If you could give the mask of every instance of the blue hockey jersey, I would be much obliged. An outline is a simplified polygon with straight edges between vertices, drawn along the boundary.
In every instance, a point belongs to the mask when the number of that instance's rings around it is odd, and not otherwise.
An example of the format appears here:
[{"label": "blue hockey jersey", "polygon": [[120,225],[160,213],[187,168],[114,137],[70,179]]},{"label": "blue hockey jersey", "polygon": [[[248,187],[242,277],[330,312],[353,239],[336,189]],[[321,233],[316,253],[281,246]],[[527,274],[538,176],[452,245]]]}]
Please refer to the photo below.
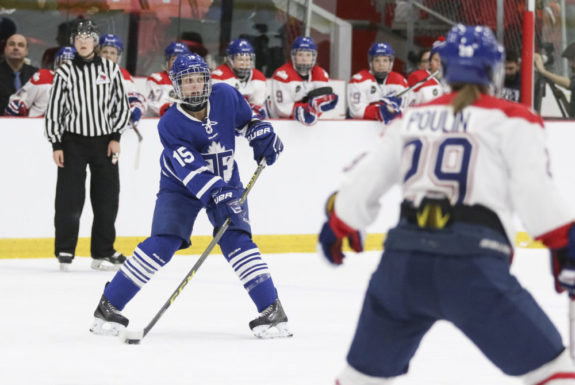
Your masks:
[{"label": "blue hockey jersey", "polygon": [[212,193],[225,186],[236,186],[240,185],[238,168],[234,158],[236,136],[244,135],[248,124],[253,118],[250,106],[239,92],[234,88],[224,83],[213,84],[207,107],[207,116],[204,121],[200,121],[189,114],[177,103],[171,106],[160,120],[158,126],[160,139],[164,147],[160,160],[162,172],[160,188],[174,188],[176,184],[184,188],[205,205],[211,201]]}]

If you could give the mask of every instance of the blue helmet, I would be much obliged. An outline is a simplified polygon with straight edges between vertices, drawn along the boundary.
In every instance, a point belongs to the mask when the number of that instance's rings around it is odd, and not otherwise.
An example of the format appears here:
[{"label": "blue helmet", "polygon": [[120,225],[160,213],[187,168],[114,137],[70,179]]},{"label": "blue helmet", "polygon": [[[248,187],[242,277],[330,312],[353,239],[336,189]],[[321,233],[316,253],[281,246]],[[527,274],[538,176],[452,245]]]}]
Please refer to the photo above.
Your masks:
[{"label": "blue helmet", "polygon": [[100,37],[99,42],[100,47],[110,46],[111,47],[115,47],[118,51],[118,55],[122,54],[124,48],[123,44],[117,35],[111,34],[107,34]]},{"label": "blue helmet", "polygon": [[[291,55],[292,63],[297,72],[302,75],[306,76],[314,66],[316,62],[317,56],[318,47],[311,37],[303,36],[298,36],[293,42],[291,48]],[[311,62],[307,60],[296,61],[296,57],[297,53],[303,51],[312,52]]]},{"label": "blue helmet", "polygon": [[181,42],[171,42],[165,50],[165,56],[166,70],[168,70],[171,68],[167,68],[170,60],[172,56],[177,56],[181,54],[189,54],[191,53],[187,45]]},{"label": "blue helmet", "polygon": [[[255,53],[251,44],[246,39],[234,39],[229,44],[226,50],[228,64],[239,78],[245,78],[249,76],[254,66],[255,58]],[[244,57],[249,60],[240,60],[234,64],[234,60],[237,56]]]},{"label": "blue helmet", "polygon": [[[168,73],[178,99],[196,111],[204,108],[211,93],[211,79],[209,67],[199,54],[180,54],[175,60],[171,68]],[[193,89],[196,84],[202,84],[201,89]]]},{"label": "blue helmet", "polygon": [[497,41],[491,30],[485,26],[465,26],[460,24],[453,27],[449,32],[444,43],[438,50],[441,59],[443,70],[443,75],[448,84],[461,83],[495,86],[495,91],[501,89],[504,73],[504,49]]},{"label": "blue helmet", "polygon": [[372,61],[374,57],[379,56],[389,56],[393,58],[395,55],[395,53],[393,49],[388,43],[380,42],[377,42],[373,43],[368,52],[368,59],[370,63]]},{"label": "blue helmet", "polygon": [[62,64],[67,61],[72,61],[76,53],[76,49],[73,47],[69,46],[65,46],[61,48],[60,48],[55,57],[54,64],[54,69],[56,69]]},{"label": "blue helmet", "polygon": [[[380,42],[373,43],[368,52],[368,61],[371,71],[377,79],[385,79],[393,67],[394,57],[395,53],[393,49],[388,43]],[[379,56],[389,57],[389,63],[388,67],[383,71],[376,71],[373,66],[373,60]]]}]

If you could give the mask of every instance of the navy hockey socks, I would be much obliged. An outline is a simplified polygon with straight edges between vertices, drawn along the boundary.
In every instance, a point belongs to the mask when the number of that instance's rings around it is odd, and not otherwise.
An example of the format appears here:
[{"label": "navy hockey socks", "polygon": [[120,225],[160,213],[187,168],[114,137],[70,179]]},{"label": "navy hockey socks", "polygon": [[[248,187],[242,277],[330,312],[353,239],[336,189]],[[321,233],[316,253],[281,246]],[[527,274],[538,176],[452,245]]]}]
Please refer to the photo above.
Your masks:
[{"label": "navy hockey socks", "polygon": [[277,299],[278,295],[267,265],[262,259],[258,248],[247,233],[239,231],[228,231],[220,241],[220,246],[226,258],[234,270],[260,313]]},{"label": "navy hockey socks", "polygon": [[104,294],[111,304],[119,310],[122,310],[125,306],[152,277],[156,271],[170,261],[172,257],[182,244],[182,240],[178,237],[174,236],[152,236],[141,243],[136,247],[132,256],[125,261],[121,268],[104,290]]}]

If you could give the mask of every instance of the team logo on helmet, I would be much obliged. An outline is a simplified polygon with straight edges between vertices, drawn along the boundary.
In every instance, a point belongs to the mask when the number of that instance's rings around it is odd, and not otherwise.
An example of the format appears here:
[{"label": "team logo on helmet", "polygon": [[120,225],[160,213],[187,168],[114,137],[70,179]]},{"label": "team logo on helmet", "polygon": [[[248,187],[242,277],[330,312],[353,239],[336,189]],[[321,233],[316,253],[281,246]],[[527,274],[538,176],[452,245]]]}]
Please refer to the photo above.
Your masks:
[{"label": "team logo on helmet", "polygon": [[177,57],[168,73],[171,80],[178,99],[187,105],[193,110],[200,110],[206,106],[209,97],[211,93],[211,82],[210,69],[203,59],[198,54],[182,54]]},{"label": "team logo on helmet", "polygon": [[255,53],[251,44],[246,39],[234,39],[229,44],[226,50],[227,60],[229,66],[239,78],[243,79],[249,76],[254,68],[255,58]]},{"label": "team logo on helmet", "polygon": [[311,37],[301,36],[295,39],[291,47],[291,53],[292,65],[300,75],[307,76],[315,65],[317,58],[317,46]]},{"label": "team logo on helmet", "polygon": [[101,48],[102,47],[108,46],[116,48],[118,51],[118,55],[122,54],[124,48],[123,44],[117,35],[111,34],[105,34],[107,35],[102,35],[99,40],[99,44]]},{"label": "team logo on helmet", "polygon": [[456,83],[485,85],[492,87],[494,92],[500,91],[504,76],[503,66],[504,54],[504,49],[497,41],[491,30],[485,26],[466,26],[459,24],[450,30],[443,45],[437,49],[442,62],[444,79],[450,84]]}]

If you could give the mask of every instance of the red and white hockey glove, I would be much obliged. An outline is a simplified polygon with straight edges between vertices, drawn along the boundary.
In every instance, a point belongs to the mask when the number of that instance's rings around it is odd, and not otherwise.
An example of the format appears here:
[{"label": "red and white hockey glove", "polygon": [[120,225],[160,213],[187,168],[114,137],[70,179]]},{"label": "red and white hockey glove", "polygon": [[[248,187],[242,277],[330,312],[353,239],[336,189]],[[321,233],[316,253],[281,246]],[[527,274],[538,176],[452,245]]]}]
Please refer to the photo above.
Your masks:
[{"label": "red and white hockey glove", "polygon": [[28,110],[24,102],[18,99],[13,99],[7,106],[5,110],[5,114],[12,116],[28,116]]},{"label": "red and white hockey glove", "polygon": [[293,114],[295,119],[301,123],[309,126],[314,125],[317,121],[322,112],[317,110],[314,107],[307,103],[296,103]]},{"label": "red and white hockey glove", "polygon": [[337,104],[338,100],[338,95],[334,93],[324,95],[315,97],[314,97],[309,100],[309,104],[317,111],[325,112],[334,109]]},{"label": "red and white hockey glove", "polygon": [[560,293],[564,291],[568,291],[571,297],[575,296],[575,227],[573,223],[570,223],[545,234],[537,238],[550,249],[552,273],[554,278],[556,292]]},{"label": "red and white hockey glove", "polygon": [[364,237],[361,232],[350,227],[337,217],[334,207],[337,192],[333,192],[328,199],[326,206],[326,212],[328,219],[323,225],[319,235],[317,249],[319,254],[324,256],[330,263],[337,265],[341,265],[345,256],[342,250],[343,240],[347,238],[350,248],[356,252],[363,252],[363,247]]}]

